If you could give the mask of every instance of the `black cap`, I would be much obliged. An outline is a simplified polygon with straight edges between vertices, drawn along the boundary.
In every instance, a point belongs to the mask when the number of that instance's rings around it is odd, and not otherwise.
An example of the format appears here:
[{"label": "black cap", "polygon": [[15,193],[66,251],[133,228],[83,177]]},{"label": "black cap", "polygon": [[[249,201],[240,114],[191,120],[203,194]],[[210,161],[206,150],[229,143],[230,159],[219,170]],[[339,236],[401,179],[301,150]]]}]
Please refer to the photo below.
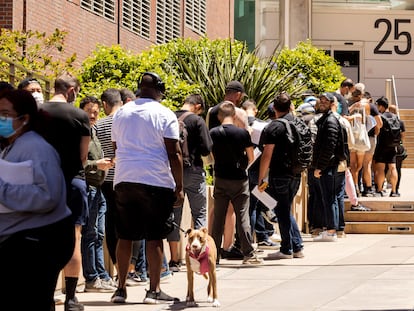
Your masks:
[{"label": "black cap", "polygon": [[333,93],[324,92],[326,93],[322,93],[319,97],[319,98],[323,97],[327,98],[330,102],[334,102],[335,101],[334,97],[335,96],[331,94]]},{"label": "black cap", "polygon": [[226,86],[225,91],[232,90],[239,92],[245,93],[245,91],[244,87],[242,83],[238,81],[230,81]]}]

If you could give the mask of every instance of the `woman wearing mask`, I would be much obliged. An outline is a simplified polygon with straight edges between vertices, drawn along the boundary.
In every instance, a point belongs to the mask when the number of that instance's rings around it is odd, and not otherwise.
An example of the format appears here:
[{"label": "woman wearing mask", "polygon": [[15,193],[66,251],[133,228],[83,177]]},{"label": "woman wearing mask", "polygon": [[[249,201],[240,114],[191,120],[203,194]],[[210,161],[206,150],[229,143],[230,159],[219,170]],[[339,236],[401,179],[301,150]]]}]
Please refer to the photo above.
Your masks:
[{"label": "woman wearing mask", "polygon": [[[36,121],[38,112],[36,102],[29,92],[22,90],[13,90],[0,95],[0,138],[7,144],[0,154],[0,274],[7,285],[2,287],[2,295],[12,301],[16,309],[23,310],[42,310],[47,311],[54,310],[54,291],[59,273],[72,256],[74,245],[74,227],[70,217],[71,213],[66,204],[66,190],[64,178],[60,166],[60,160],[56,150],[32,129]],[[30,278],[36,281],[36,286],[32,286],[25,294],[23,300],[19,289],[21,285],[21,280],[27,278],[27,268],[30,268]],[[26,179],[17,181],[18,177],[22,174],[20,168],[26,163]]]},{"label": "woman wearing mask", "polygon": [[44,103],[44,98],[41,85],[40,85],[39,81],[34,78],[26,78],[19,83],[18,88],[20,90],[25,90],[31,93],[34,98],[35,98],[37,105],[40,105]]}]

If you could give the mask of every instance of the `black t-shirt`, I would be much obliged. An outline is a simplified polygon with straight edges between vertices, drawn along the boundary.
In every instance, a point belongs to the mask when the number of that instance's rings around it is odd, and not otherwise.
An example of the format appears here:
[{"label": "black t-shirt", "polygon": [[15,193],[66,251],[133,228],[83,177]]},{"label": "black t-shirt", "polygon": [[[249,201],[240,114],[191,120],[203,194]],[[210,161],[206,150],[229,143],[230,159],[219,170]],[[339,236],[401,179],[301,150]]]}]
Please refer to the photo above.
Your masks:
[{"label": "black t-shirt", "polygon": [[227,179],[241,180],[247,178],[247,174],[246,170],[248,162],[248,159],[245,151],[247,147],[252,147],[253,145],[248,131],[230,124],[225,124],[222,126],[217,126],[210,130],[210,134],[213,141],[213,149],[212,149],[214,157],[214,173],[216,177]]},{"label": "black t-shirt", "polygon": [[[272,120],[263,130],[261,135],[260,142],[260,146],[268,144],[274,144],[275,146],[273,152],[269,169],[269,176],[280,176],[291,175],[291,172],[285,162],[287,157],[288,151],[287,131],[285,125],[281,122],[276,120]],[[287,114],[282,118],[292,121],[294,117],[290,114]]]},{"label": "black t-shirt", "polygon": [[82,110],[71,105],[72,104],[61,102],[47,102],[40,106],[40,113],[42,120],[40,125],[42,134],[45,138],[57,151],[61,159],[61,165],[66,181],[69,182],[77,175],[84,176],[84,172],[83,165],[80,158],[80,144],[82,136],[90,137],[90,128],[88,115]]},{"label": "black t-shirt", "polygon": [[208,121],[208,127],[211,131],[211,129],[220,125],[221,125],[221,123],[218,118],[218,113],[219,107],[221,103],[219,103],[211,108],[208,113],[209,114]]},{"label": "black t-shirt", "polygon": [[[184,120],[185,125],[188,133],[187,141],[190,158],[192,166],[203,167],[203,162],[201,156],[206,156],[210,153],[212,146],[212,141],[207,127],[204,120],[199,116],[195,114],[189,114]],[[187,111],[185,110],[180,110],[176,112],[177,119],[178,118]]]},{"label": "black t-shirt", "polygon": [[[370,108],[370,115],[375,118],[377,116],[380,114],[377,107],[374,103],[370,102],[369,104]],[[372,137],[375,136],[375,127],[369,130],[368,135],[368,136]]]}]

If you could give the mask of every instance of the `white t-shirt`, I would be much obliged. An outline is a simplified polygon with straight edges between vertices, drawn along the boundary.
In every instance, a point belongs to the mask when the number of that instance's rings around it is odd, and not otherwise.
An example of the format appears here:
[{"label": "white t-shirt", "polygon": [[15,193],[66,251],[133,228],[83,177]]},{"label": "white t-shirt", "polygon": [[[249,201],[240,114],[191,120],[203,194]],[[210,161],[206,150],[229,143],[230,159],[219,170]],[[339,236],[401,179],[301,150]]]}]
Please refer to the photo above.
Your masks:
[{"label": "white t-shirt", "polygon": [[139,183],[161,187],[175,189],[175,182],[171,171],[164,141],[164,138],[179,139],[179,125],[175,114],[169,109],[158,102],[148,98],[141,98],[124,105],[114,114],[111,135],[112,133],[112,141],[116,143],[117,148],[116,153],[116,161],[114,181],[114,186],[121,182],[130,182]]}]

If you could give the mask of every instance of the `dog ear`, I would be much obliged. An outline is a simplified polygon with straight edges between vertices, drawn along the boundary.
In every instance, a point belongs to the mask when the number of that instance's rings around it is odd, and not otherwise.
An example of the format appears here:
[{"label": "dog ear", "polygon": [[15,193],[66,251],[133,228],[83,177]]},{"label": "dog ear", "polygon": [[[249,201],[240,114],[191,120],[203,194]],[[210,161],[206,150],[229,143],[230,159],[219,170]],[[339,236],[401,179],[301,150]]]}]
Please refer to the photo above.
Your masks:
[{"label": "dog ear", "polygon": [[203,227],[199,230],[206,234],[208,233],[208,229],[205,227]]},{"label": "dog ear", "polygon": [[191,227],[190,230],[189,228],[186,232],[186,235],[190,234],[192,231]]}]

